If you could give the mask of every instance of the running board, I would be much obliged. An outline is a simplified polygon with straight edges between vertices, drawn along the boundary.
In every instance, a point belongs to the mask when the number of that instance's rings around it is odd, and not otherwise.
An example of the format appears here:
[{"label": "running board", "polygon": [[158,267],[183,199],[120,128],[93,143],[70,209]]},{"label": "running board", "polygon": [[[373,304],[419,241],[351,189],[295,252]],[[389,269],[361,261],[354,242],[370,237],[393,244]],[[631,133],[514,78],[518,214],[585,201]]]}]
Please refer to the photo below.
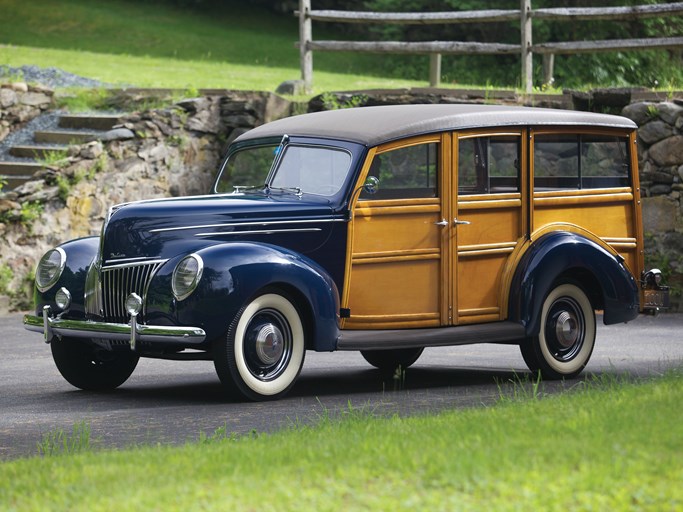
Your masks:
[{"label": "running board", "polygon": [[343,330],[337,345],[337,350],[374,350],[457,345],[484,343],[509,343],[518,342],[525,337],[525,327],[517,323],[508,321],[438,328],[416,329],[373,330]]}]

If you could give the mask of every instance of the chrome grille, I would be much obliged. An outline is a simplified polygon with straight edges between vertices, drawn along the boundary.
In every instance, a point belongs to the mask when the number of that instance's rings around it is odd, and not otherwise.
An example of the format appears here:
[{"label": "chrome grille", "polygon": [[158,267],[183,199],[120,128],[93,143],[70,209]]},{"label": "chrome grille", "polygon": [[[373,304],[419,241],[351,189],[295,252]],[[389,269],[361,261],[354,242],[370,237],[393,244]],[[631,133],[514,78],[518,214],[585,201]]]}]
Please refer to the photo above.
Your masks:
[{"label": "chrome grille", "polygon": [[[125,308],[125,302],[130,293],[137,293],[143,300],[143,305],[145,302],[147,289],[152,278],[166,260],[155,260],[125,264],[104,266],[101,271],[102,308],[106,321],[118,323],[128,323],[129,317]],[[144,307],[139,321],[144,321]]]}]

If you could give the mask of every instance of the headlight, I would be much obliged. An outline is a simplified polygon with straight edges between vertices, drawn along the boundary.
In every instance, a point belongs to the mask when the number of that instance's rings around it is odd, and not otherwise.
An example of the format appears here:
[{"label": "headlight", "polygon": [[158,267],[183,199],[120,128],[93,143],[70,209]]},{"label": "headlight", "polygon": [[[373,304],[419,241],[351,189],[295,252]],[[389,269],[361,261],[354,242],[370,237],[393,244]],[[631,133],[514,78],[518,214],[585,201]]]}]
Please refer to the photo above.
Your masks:
[{"label": "headlight", "polygon": [[36,272],[36,284],[39,291],[44,292],[51,288],[59,279],[64,269],[66,262],[66,253],[60,248],[56,248],[45,253],[39,262]]},{"label": "headlight", "polygon": [[191,254],[180,261],[174,270],[172,278],[172,287],[173,293],[177,300],[183,300],[189,296],[196,288],[202,276],[203,270],[203,260],[198,254]]}]

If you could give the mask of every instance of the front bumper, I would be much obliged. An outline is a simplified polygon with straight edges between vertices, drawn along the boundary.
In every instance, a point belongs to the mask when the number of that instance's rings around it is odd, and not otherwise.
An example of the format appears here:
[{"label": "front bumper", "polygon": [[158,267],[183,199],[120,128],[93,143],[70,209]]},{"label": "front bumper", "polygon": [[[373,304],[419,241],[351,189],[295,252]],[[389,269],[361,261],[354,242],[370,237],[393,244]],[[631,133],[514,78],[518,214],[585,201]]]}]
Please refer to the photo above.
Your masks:
[{"label": "front bumper", "polygon": [[50,343],[57,336],[61,336],[108,340],[121,340],[129,342],[132,350],[136,350],[138,342],[152,343],[175,344],[184,346],[200,344],[205,340],[206,334],[203,329],[195,327],[158,326],[137,324],[135,315],[131,316],[130,324],[125,324],[65,319],[51,316],[50,306],[44,306],[42,316],[26,314],[24,318],[24,325],[27,330],[43,333],[45,342]]}]

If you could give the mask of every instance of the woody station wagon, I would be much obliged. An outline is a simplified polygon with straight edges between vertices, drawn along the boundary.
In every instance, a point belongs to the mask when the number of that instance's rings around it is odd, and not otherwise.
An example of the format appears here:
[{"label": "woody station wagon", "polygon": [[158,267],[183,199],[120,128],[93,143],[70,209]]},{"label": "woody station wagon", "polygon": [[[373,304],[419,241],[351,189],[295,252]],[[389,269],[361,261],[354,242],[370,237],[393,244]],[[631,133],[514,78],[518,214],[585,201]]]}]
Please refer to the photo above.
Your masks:
[{"label": "woody station wagon", "polygon": [[618,116],[518,107],[459,105],[413,105],[350,109],[303,115],[268,123],[239,137],[231,146],[209,195],[144,201],[113,206],[99,236],[70,241],[44,254],[36,271],[35,314],[25,316],[25,328],[43,333],[62,376],[77,388],[101,390],[116,388],[130,376],[140,357],[211,360],[226,389],[252,400],[274,399],[293,387],[308,351],[356,350],[380,370],[411,366],[427,346],[491,343],[518,344],[529,369],[551,379],[575,377],[587,365],[595,343],[597,309],[606,325],[627,321],[666,306],[669,294],[657,269],[645,271],[634,122]]}]

